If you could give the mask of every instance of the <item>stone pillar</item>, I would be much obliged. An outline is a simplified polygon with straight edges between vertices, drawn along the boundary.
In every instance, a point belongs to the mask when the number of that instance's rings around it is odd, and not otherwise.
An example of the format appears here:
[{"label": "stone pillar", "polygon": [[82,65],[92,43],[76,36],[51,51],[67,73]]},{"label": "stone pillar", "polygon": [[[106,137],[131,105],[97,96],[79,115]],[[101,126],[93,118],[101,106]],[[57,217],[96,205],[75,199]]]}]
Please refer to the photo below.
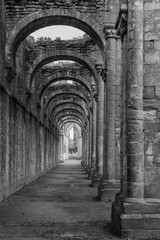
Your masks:
[{"label": "stone pillar", "polygon": [[82,167],[86,168],[85,167],[85,155],[84,151],[85,143],[85,138],[84,134],[85,136],[85,131],[83,127],[82,132],[82,159],[81,163]]},{"label": "stone pillar", "polygon": [[88,178],[89,176],[89,175],[91,167],[91,121],[90,108],[89,110],[88,115],[87,119],[88,117],[87,126],[87,143],[88,147],[87,145],[88,159],[87,170]]},{"label": "stone pillar", "polygon": [[102,70],[102,65],[97,65],[97,71],[99,75],[99,80],[97,88],[97,94],[98,98],[97,103],[97,140],[96,144],[97,148],[96,161],[96,165],[95,172],[93,175],[91,186],[93,187],[97,187],[99,184],[103,174],[103,148],[104,130],[104,82],[100,74],[101,74]]},{"label": "stone pillar", "polygon": [[116,144],[115,149],[116,154],[115,161],[115,173],[116,171],[115,179],[120,181],[120,138],[121,120],[121,110],[122,106],[121,101],[122,92],[121,83],[121,78],[122,56],[122,44],[121,37],[120,37],[118,38],[117,39],[117,43],[116,60],[116,110],[115,131],[116,141],[115,146]]},{"label": "stone pillar", "polygon": [[92,166],[94,172],[96,169],[96,145],[97,133],[96,128],[97,130],[97,96],[95,86],[92,85],[92,89],[94,97],[93,102],[93,117],[92,132],[93,132],[92,137],[93,138],[92,141]]},{"label": "stone pillar", "polygon": [[89,172],[91,163],[90,162],[90,123],[89,114],[87,118],[86,129],[85,135],[86,139],[86,164],[87,162],[86,169],[86,174],[90,173]]},{"label": "stone pillar", "polygon": [[63,156],[63,133],[64,135],[63,130],[61,130],[61,133],[59,137],[60,153],[60,157],[59,161],[60,163],[64,163]]},{"label": "stone pillar", "polygon": [[106,87],[105,91],[106,95],[105,124],[105,134],[104,143],[105,147],[104,152],[103,177],[98,188],[98,196],[101,201],[111,201],[115,196],[119,189],[119,182],[116,178],[116,171],[115,173],[116,167],[116,131],[115,125],[116,123],[116,77],[117,63],[116,59],[117,43],[117,30],[113,29],[105,29],[106,38],[107,42],[107,60],[106,83]]},{"label": "stone pillar", "polygon": [[93,175],[93,161],[92,157],[93,153],[93,110],[92,106],[90,106],[90,110],[89,114],[90,114],[89,122],[89,126],[90,130],[89,128],[90,136],[90,147],[89,145],[90,151],[90,157],[89,155],[90,161],[89,161],[90,163],[88,175],[88,179],[92,179]]},{"label": "stone pillar", "polygon": [[87,141],[87,131],[88,133],[87,129],[87,125],[86,124],[83,132],[83,164],[85,172],[85,174],[87,174],[88,168],[88,157],[87,146],[88,148]]},{"label": "stone pillar", "polygon": [[[122,181],[121,192],[116,196],[116,200],[112,206],[112,220],[114,227],[121,236],[122,238],[137,239],[159,239],[160,229],[160,201],[157,199],[148,199],[144,198],[144,143],[143,120],[143,53],[143,25],[144,1],[142,0],[132,1],[128,0],[128,24],[127,59],[127,63],[126,100],[127,100],[126,105],[127,112],[126,117],[126,130],[127,138],[125,142],[126,152],[126,182],[124,176]],[[124,24],[124,10],[121,9],[118,26],[122,31],[122,21]]]}]

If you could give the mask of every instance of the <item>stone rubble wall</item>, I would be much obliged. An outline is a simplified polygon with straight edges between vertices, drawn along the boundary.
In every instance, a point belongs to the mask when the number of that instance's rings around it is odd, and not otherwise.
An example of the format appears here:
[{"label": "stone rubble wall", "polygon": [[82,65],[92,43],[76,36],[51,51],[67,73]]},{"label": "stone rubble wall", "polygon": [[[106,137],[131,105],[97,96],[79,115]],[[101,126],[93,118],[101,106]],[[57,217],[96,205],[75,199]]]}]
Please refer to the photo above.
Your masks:
[{"label": "stone rubble wall", "polygon": [[5,0],[6,4],[7,24],[7,29],[9,29],[13,27],[18,21],[26,16],[31,13],[47,9],[53,8],[57,9],[61,8],[62,9],[73,10],[90,15],[90,17],[94,19],[103,25],[105,20],[104,17],[105,5],[105,1],[101,0],[94,0],[90,1],[86,0],[75,1],[75,5],[73,1],[62,1],[54,0],[56,1],[50,0],[43,0],[45,1],[37,0],[22,0],[18,1],[14,0]]}]

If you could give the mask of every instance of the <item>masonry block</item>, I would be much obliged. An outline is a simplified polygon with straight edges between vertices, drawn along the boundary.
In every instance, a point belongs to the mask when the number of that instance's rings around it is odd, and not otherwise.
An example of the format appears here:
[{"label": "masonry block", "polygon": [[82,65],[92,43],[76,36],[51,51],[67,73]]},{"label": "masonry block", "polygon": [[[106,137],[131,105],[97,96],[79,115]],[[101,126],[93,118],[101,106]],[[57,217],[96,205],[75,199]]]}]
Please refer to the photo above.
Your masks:
[{"label": "masonry block", "polygon": [[138,238],[141,239],[152,239],[152,230],[140,229],[133,229],[133,238],[138,239]]},{"label": "masonry block", "polygon": [[160,239],[160,230],[152,230],[153,239],[157,240]]},{"label": "masonry block", "polygon": [[148,87],[144,87],[144,94],[143,92],[144,96],[143,94],[144,98],[146,98],[151,99],[155,97],[155,88],[152,86]]},{"label": "masonry block", "polygon": [[[146,239],[159,239],[158,233],[159,235],[160,231],[160,213],[152,213],[152,209],[153,207],[153,212],[156,212],[155,205],[157,205],[157,210],[159,207],[159,203],[151,203],[147,205],[149,206],[143,208],[143,204],[141,204],[138,207],[139,203],[134,203],[135,204],[134,209],[135,209],[137,205],[137,210],[141,208],[139,207],[142,206],[143,212],[144,213],[140,213],[134,214],[136,213],[131,213],[133,203],[127,203],[130,207],[129,213],[125,213],[127,212],[127,208],[125,209],[120,203],[120,205],[114,202],[112,205],[112,221],[115,228],[122,238],[137,239],[135,240]],[[150,214],[146,214],[145,212],[147,208],[151,209],[147,211],[151,213]]]}]

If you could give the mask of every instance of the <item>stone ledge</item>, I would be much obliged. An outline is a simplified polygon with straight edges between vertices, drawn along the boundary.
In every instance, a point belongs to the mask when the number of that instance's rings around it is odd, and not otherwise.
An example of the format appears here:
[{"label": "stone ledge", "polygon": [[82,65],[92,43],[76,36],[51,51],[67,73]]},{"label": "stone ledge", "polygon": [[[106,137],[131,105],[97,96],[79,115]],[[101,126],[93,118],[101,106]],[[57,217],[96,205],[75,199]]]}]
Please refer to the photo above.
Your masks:
[{"label": "stone ledge", "polygon": [[160,213],[152,213],[148,214],[142,213],[137,214],[135,213],[131,213],[131,212],[126,214],[123,208],[123,210],[114,202],[112,205],[112,222],[118,234],[123,238],[129,238],[130,240],[134,239],[138,240],[139,239],[160,239]]}]

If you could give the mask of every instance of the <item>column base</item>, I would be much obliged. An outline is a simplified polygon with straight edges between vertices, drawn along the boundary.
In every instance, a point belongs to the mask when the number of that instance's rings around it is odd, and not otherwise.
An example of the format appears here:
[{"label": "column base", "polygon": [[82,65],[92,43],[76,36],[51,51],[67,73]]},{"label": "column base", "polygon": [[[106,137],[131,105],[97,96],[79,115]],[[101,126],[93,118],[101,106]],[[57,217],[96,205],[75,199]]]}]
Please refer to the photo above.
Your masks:
[{"label": "column base", "polygon": [[94,172],[93,175],[91,183],[91,187],[98,187],[100,183],[100,179],[102,178],[102,175]]},{"label": "column base", "polygon": [[102,179],[101,179],[100,183],[98,187],[98,197],[100,201],[107,202],[113,202],[115,199],[115,195],[119,192],[120,188],[120,184],[119,180],[110,181]]},{"label": "column base", "polygon": [[81,165],[83,168],[85,164],[83,160],[81,160]]},{"label": "column base", "polygon": [[94,172],[94,170],[95,169],[91,168],[90,169],[88,172],[88,179],[91,180],[92,180]]},{"label": "column base", "polygon": [[59,160],[59,163],[64,163],[64,160]]},{"label": "column base", "polygon": [[84,174],[88,174],[88,165],[86,164],[83,165],[84,170]]},{"label": "column base", "polygon": [[121,238],[125,238],[137,240],[145,239],[146,240],[152,239],[156,240],[160,239],[160,200],[150,199],[141,200],[125,198],[113,203],[112,206],[112,222],[115,229],[120,236]]}]

